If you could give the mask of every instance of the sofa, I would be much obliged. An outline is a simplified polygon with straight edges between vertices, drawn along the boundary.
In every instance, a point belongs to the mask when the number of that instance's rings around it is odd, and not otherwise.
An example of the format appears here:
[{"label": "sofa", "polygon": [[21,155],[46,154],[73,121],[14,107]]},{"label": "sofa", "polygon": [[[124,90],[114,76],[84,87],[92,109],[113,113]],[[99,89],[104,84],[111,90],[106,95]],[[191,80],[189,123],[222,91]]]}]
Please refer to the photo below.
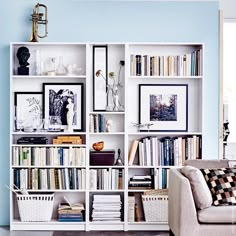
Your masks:
[{"label": "sofa", "polygon": [[[197,235],[206,236],[210,235],[215,236],[227,236],[236,235],[236,205],[226,205],[216,206],[212,205],[204,209],[198,209],[196,206],[196,199],[194,202],[193,190],[189,180],[186,176],[181,173],[182,166],[181,168],[174,168],[170,170],[169,177],[169,191],[168,214],[168,219],[170,230],[170,235],[181,236],[199,236]],[[184,165],[195,167],[199,169],[204,169],[221,168],[225,168],[229,167],[230,161],[226,160],[188,160]]]}]

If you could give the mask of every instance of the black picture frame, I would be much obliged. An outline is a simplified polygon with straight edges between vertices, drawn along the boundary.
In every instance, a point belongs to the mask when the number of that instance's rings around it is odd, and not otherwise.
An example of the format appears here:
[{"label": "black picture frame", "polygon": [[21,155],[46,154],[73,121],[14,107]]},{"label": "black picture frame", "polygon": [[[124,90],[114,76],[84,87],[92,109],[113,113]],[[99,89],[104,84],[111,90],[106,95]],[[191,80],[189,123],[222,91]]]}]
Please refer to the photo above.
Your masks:
[{"label": "black picture frame", "polygon": [[22,125],[25,124],[34,128],[37,128],[33,126],[35,126],[40,125],[42,117],[43,117],[43,93],[41,92],[29,92],[25,91],[27,92],[14,92],[14,96],[15,116],[15,130],[18,131],[20,130],[20,127],[18,127],[18,123],[17,121],[21,120]]},{"label": "black picture frame", "polygon": [[[188,84],[139,84],[139,124],[142,124],[139,132],[148,132],[146,131],[155,132],[188,132]],[[148,124],[151,124],[148,129]]]},{"label": "black picture frame", "polygon": [[[74,132],[83,131],[84,129],[83,121],[84,107],[84,83],[43,83],[43,116],[45,120],[46,128],[49,131],[59,131],[58,128],[62,131],[67,129],[66,112],[66,107],[68,98],[72,98],[72,103],[74,103],[74,112],[73,123],[72,127]],[[53,120],[59,124],[54,125]]]},{"label": "black picture frame", "polygon": [[[107,45],[94,45],[93,48],[93,111],[106,111],[107,101],[107,87],[108,79],[107,81],[108,75],[108,62],[107,64],[108,57],[107,53],[108,55]],[[100,69],[103,76],[96,76],[96,72]]]}]

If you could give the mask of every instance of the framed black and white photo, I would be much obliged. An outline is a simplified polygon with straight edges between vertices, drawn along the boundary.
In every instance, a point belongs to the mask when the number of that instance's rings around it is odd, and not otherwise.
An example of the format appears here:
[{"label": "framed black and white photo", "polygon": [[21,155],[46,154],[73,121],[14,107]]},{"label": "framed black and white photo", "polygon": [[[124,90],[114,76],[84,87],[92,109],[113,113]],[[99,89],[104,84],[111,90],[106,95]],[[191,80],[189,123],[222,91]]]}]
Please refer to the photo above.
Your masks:
[{"label": "framed black and white photo", "polygon": [[107,46],[105,45],[97,45],[93,46],[93,111],[106,111],[107,103],[107,82],[108,84],[107,78],[108,74],[107,61]]},{"label": "framed black and white photo", "polygon": [[72,129],[75,131],[83,131],[83,83],[43,83],[43,106],[44,104],[43,114],[48,131],[53,130],[51,131],[68,130],[68,120],[71,120],[72,124]]},{"label": "framed black and white photo", "polygon": [[40,92],[15,92],[14,95],[15,113],[15,117],[16,121],[15,126],[16,130],[20,130],[24,127],[21,126],[26,126],[30,127],[35,128],[40,125],[42,118],[42,103],[43,105],[42,98],[42,93]]},{"label": "framed black and white photo", "polygon": [[[139,124],[142,124],[140,131],[169,132],[183,132],[188,131],[188,85],[186,84],[139,84]],[[151,124],[149,129],[147,129],[148,124]]]}]

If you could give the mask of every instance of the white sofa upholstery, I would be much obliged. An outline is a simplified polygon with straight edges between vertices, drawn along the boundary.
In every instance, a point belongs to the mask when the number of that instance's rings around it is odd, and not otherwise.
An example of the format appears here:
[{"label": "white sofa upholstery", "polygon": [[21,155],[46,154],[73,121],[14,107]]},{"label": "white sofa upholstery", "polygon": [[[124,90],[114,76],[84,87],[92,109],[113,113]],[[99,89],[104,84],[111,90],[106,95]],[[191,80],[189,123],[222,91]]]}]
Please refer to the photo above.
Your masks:
[{"label": "white sofa upholstery", "polygon": [[[201,210],[196,209],[189,180],[184,176],[180,172],[178,168],[170,170],[169,185],[169,202],[168,209],[169,213],[168,216],[169,226],[172,232],[176,236],[206,236],[210,235],[219,236],[230,236],[236,235],[236,224],[234,224],[236,221],[236,206],[217,206],[219,207],[212,206],[208,208]],[[194,166],[198,168],[221,168],[228,167],[228,160],[216,161],[196,160],[194,161],[188,161],[184,164]]]}]

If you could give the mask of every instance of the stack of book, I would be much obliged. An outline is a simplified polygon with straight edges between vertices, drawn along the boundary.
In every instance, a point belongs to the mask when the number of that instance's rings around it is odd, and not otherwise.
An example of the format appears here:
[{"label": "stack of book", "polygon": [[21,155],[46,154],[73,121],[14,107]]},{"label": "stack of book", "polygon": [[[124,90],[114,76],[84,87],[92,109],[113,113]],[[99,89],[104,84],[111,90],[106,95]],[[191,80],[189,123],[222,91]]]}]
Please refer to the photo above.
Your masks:
[{"label": "stack of book", "polygon": [[122,204],[120,195],[94,195],[92,215],[92,221],[99,222],[106,222],[104,221],[111,222],[120,222],[121,220],[121,206]]},{"label": "stack of book", "polygon": [[129,183],[129,189],[152,189],[153,187],[153,181],[151,175],[134,175],[134,176],[130,178]]},{"label": "stack of book", "polygon": [[70,205],[69,203],[60,203],[58,209],[58,218],[59,222],[82,222],[83,220],[83,215],[82,211],[84,211],[84,205],[81,203],[74,204]]}]

